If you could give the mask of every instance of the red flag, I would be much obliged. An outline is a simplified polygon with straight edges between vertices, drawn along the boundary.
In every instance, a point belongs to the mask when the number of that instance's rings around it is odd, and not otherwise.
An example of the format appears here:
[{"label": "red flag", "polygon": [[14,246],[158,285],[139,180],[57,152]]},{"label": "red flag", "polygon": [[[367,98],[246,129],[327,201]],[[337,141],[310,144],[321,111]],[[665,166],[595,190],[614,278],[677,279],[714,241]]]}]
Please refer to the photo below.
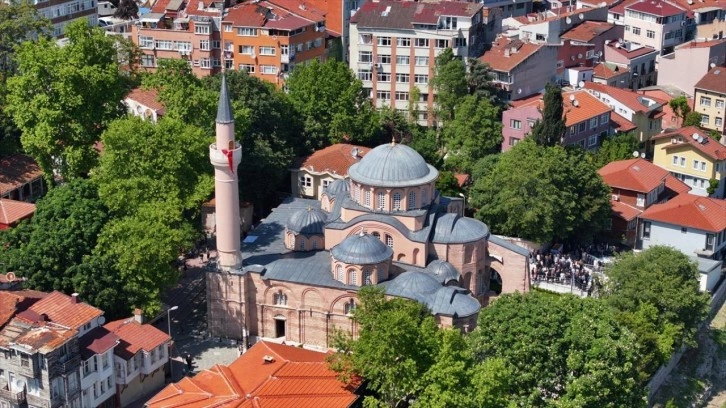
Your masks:
[{"label": "red flag", "polygon": [[233,156],[233,151],[230,150],[222,149],[222,153],[225,154],[228,160],[229,167],[231,172],[234,173]]}]

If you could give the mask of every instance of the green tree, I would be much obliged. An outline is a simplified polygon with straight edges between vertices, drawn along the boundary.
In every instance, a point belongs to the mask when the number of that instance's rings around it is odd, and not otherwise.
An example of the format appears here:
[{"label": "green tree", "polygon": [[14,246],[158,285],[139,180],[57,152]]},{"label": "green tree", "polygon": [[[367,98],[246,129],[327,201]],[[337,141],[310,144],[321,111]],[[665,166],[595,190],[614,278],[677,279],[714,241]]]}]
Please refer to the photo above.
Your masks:
[{"label": "green tree", "polygon": [[640,357],[639,349],[633,346],[636,336],[619,325],[611,309],[603,302],[593,299],[582,299],[569,295],[561,296],[538,292],[525,294],[507,294],[480,311],[478,328],[468,338],[476,360],[485,362],[489,359],[502,359],[511,371],[512,398],[516,400],[516,406],[539,407],[552,406],[575,407],[646,407],[645,388],[637,379],[636,365]]},{"label": "green tree", "polygon": [[603,142],[601,147],[595,152],[588,152],[588,155],[598,169],[603,167],[609,163],[615,161],[628,159],[632,158],[633,152],[638,150],[640,144],[637,138],[630,133],[624,134],[622,133],[606,139]]},{"label": "green tree", "polygon": [[129,20],[134,18],[138,18],[138,6],[135,0],[119,0],[118,4],[117,9],[114,14],[114,17],[126,20]]},{"label": "green tree", "polygon": [[713,178],[709,180],[709,185],[707,188],[707,194],[709,195],[713,195],[717,190],[720,183],[721,182],[717,179]]},{"label": "green tree", "polygon": [[46,18],[40,15],[30,1],[12,1],[0,7],[0,82],[4,83],[6,79],[14,74],[16,66],[14,60],[15,48],[23,42],[36,35],[42,35],[51,29],[50,21]]},{"label": "green tree", "polygon": [[434,76],[431,80],[431,84],[436,92],[437,98],[437,115],[441,121],[445,123],[454,118],[454,110],[461,98],[467,95],[468,89],[466,70],[466,65],[462,60],[455,57],[451,48],[447,48],[438,55],[435,60],[435,72]]},{"label": "green tree", "polygon": [[669,105],[674,112],[676,116],[682,120],[685,120],[686,116],[691,112],[691,110],[688,99],[684,95],[674,98],[669,101]]},{"label": "green tree", "polygon": [[560,144],[566,130],[563,106],[563,99],[560,87],[551,83],[547,83],[545,88],[544,101],[544,107],[541,120],[537,121],[531,130],[531,137],[535,139],[538,144],[545,146],[552,146]]},{"label": "green tree", "polygon": [[467,77],[468,91],[470,95],[475,95],[487,99],[491,102],[498,105],[497,90],[492,81],[492,73],[488,64],[482,62],[477,58],[471,58],[468,60],[467,73]]},{"label": "green tree", "polygon": [[597,173],[596,167],[586,159],[581,149],[566,149],[560,146],[545,147],[536,144],[531,138],[527,138],[508,152],[501,155],[488,177],[475,179],[470,194],[470,206],[478,209],[477,218],[489,224],[491,229],[500,233],[545,243],[554,240],[588,240],[601,231],[610,215],[609,190]]},{"label": "green tree", "polygon": [[289,89],[288,95],[298,114],[302,116],[304,123],[304,140],[309,151],[321,148],[348,138],[355,142],[367,140],[375,136],[375,129],[371,128],[370,120],[376,120],[370,113],[373,109],[365,95],[361,81],[357,79],[352,71],[342,62],[331,59],[323,63],[314,60],[309,64],[300,64],[296,66],[286,83]]},{"label": "green tree", "polygon": [[473,180],[476,181],[476,180],[488,177],[492,172],[496,166],[502,156],[499,152],[496,154],[491,154],[477,160],[472,169],[471,175]]},{"label": "green tree", "polygon": [[123,115],[125,110],[121,101],[127,90],[127,84],[119,69],[118,55],[115,47],[116,39],[97,27],[89,27],[86,20],[82,19],[71,23],[66,27],[67,45],[61,47],[53,40],[45,38],[26,42],[17,47],[18,74],[8,79],[7,109],[22,132],[21,140],[24,150],[36,160],[48,179],[52,181],[55,168],[65,180],[85,176],[96,164],[99,157],[94,145],[110,121]]},{"label": "green tree", "polygon": [[709,299],[708,295],[699,291],[699,275],[696,264],[679,251],[668,247],[656,246],[639,253],[628,253],[621,255],[607,271],[608,277],[603,296],[606,302],[616,310],[621,321],[638,335],[639,342],[645,351],[645,357],[640,367],[643,376],[652,375],[660,364],[668,360],[673,352],[683,344],[693,345],[698,325],[705,319],[708,309]]},{"label": "green tree", "polygon": [[702,115],[697,112],[693,111],[686,114],[684,119],[683,122],[683,127],[690,126],[700,126],[702,118]]},{"label": "green tree", "polygon": [[441,153],[441,149],[437,140],[437,133],[435,129],[427,127],[415,125],[412,125],[411,130],[412,132],[411,139],[406,143],[420,154],[421,154],[425,161],[435,167],[440,168],[443,163],[443,158]]},{"label": "green tree", "polygon": [[439,172],[439,177],[436,182],[436,190],[440,192],[443,195],[449,197],[458,197],[459,194],[463,192],[453,172],[444,170]]},{"label": "green tree", "polygon": [[721,140],[722,136],[717,130],[712,130],[708,132],[708,136],[718,142],[719,141]]},{"label": "green tree", "polygon": [[463,98],[456,106],[454,119],[446,123],[443,129],[444,142],[447,153],[445,161],[447,166],[465,172],[470,172],[475,162],[486,155],[494,153],[499,150],[502,140],[502,125],[499,119],[499,109],[487,99],[471,95]]}]

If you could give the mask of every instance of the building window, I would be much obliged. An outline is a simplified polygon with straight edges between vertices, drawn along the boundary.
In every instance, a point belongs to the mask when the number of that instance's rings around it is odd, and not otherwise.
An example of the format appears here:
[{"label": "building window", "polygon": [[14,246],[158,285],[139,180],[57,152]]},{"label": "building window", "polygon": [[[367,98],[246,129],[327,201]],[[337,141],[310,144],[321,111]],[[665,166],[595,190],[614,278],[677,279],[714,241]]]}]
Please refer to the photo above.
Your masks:
[{"label": "building window", "polygon": [[399,192],[395,192],[393,196],[393,210],[396,211],[401,210],[401,195]]},{"label": "building window", "polygon": [[248,45],[239,45],[238,49],[240,54],[249,55],[254,55],[254,46]]},{"label": "building window", "polygon": [[230,24],[225,24],[224,27],[224,31],[226,32],[230,32],[234,31],[232,29],[232,25]]},{"label": "building window", "polygon": [[386,235],[386,244],[388,247],[393,248],[393,240],[392,236],[388,235]]},{"label": "building window", "polygon": [[370,70],[359,70],[358,73],[358,79],[362,81],[372,81],[372,71]]},{"label": "building window", "polygon": [[365,190],[367,191],[364,191],[364,205],[369,208],[371,207],[371,193],[369,190]]},{"label": "building window", "polygon": [[200,47],[199,45],[200,50],[207,51],[211,50],[211,45],[209,40],[201,40],[200,43]]},{"label": "building window", "polygon": [[647,221],[643,222],[642,237],[644,239],[648,239],[650,238],[651,230],[651,222]]},{"label": "building window", "polygon": [[359,51],[359,62],[364,63],[372,63],[373,61],[372,52],[370,51]]},{"label": "building window", "polygon": [[647,38],[652,39],[656,38],[655,37],[655,32],[652,30],[646,30],[646,34]]},{"label": "building window", "polygon": [[391,37],[377,37],[377,45],[380,46],[390,46],[391,44]]},{"label": "building window", "polygon": [[396,75],[396,82],[403,83],[409,83],[410,81],[410,74],[398,73]]},{"label": "building window", "polygon": [[408,101],[409,99],[409,94],[408,92],[404,92],[398,91],[395,93],[395,97],[397,101]]},{"label": "building window", "polygon": [[397,38],[397,46],[402,47],[410,47],[411,43],[411,39],[407,37],[401,37]]},{"label": "building window", "polygon": [[458,37],[454,39],[454,47],[458,48],[461,47],[466,47],[467,45],[467,39],[465,38],[458,38]]},{"label": "building window", "polygon": [[704,161],[700,162],[700,170],[705,172],[706,170],[706,162],[702,162]]},{"label": "building window", "polygon": [[428,66],[429,64],[429,57],[423,56],[416,56],[415,59],[415,65],[418,66]]},{"label": "building window", "polygon": [[344,311],[346,315],[350,315],[351,314],[355,311],[356,307],[356,304],[354,300],[352,298],[350,301],[345,303],[344,307]]},{"label": "building window", "polygon": [[578,126],[578,132],[584,132],[586,130],[587,124],[586,122],[580,122]]},{"label": "building window", "polygon": [[418,74],[416,74],[415,77],[415,83],[418,84],[428,84],[428,75]]},{"label": "building window", "polygon": [[410,210],[416,208],[416,195],[415,191],[410,191],[408,195],[407,205],[407,209]]},{"label": "building window", "polygon": [[156,39],[155,44],[156,49],[163,50],[172,50],[173,48],[173,42],[170,40],[157,40]]},{"label": "building window", "polygon": [[238,27],[237,30],[237,35],[240,36],[257,36],[258,34],[257,29],[255,28]]},{"label": "building window", "polygon": [[277,74],[278,68],[277,66],[271,65],[260,65],[260,69],[262,74],[273,75]]},{"label": "building window", "polygon": [[422,188],[421,195],[422,196],[421,199],[422,200],[421,204],[422,206],[426,206],[428,204],[427,201],[427,192],[426,188]]},{"label": "building window", "polygon": [[697,160],[693,160],[693,169],[698,170],[699,165],[699,161]]},{"label": "building window", "polygon": [[141,56],[140,60],[141,66],[146,67],[155,67],[155,57],[152,55],[145,55],[145,54]]},{"label": "building window", "polygon": [[596,117],[591,119],[590,120],[590,128],[593,129],[597,128],[598,124],[598,118]]},{"label": "building window", "polygon": [[415,37],[414,42],[415,47],[424,47],[428,48],[429,46],[429,39],[425,38],[416,38]]},{"label": "building window", "polygon": [[307,250],[306,249],[305,241],[301,239],[299,243],[300,243],[299,248],[299,249],[305,251],[303,250]]},{"label": "building window", "polygon": [[641,29],[638,27],[632,27],[632,32],[634,35],[638,35],[638,37],[641,33]]},{"label": "building window", "polygon": [[354,269],[350,269],[349,271],[348,269],[348,285],[353,285],[357,284],[357,279],[356,272]]},{"label": "building window", "polygon": [[449,41],[446,39],[436,39],[435,42],[435,48],[439,49],[443,49],[448,48],[449,44]]},{"label": "building window", "polygon": [[385,193],[381,191],[382,192],[378,192],[378,203],[377,201],[378,208],[379,210],[383,210],[385,207]]},{"label": "building window", "polygon": [[410,63],[410,57],[408,56],[397,56],[396,59],[396,64],[399,65],[409,65]]},{"label": "building window", "polygon": [[514,119],[510,119],[510,127],[514,129],[521,129],[521,121],[519,120]]},{"label": "building window", "polygon": [[389,91],[377,91],[376,95],[378,100],[390,100],[391,98],[391,92]]},{"label": "building window", "polygon": [[640,207],[644,207],[645,205],[645,195],[638,192],[636,202],[636,206]]},{"label": "building window", "polygon": [[249,73],[255,73],[255,66],[251,64],[239,64],[239,70],[242,71]]},{"label": "building window", "polygon": [[713,251],[714,249],[714,238],[715,238],[714,234],[706,234],[706,241],[705,250],[709,251]]},{"label": "building window", "polygon": [[715,107],[718,108],[724,108],[724,100],[720,99],[716,99],[715,103]]},{"label": "building window", "polygon": [[717,127],[721,127],[723,124],[723,118],[719,117],[715,117],[715,120],[714,125]]},{"label": "building window", "polygon": [[593,147],[597,145],[598,141],[598,135],[592,135],[588,137],[588,147]]},{"label": "building window", "polygon": [[210,29],[209,25],[199,25],[195,24],[195,34],[208,34],[210,33]]},{"label": "building window", "polygon": [[276,55],[276,51],[274,47],[265,46],[261,46],[260,45],[259,50],[260,55],[271,56],[272,56]]},{"label": "building window", "polygon": [[274,304],[280,306],[288,305],[287,304],[287,296],[288,295],[284,294],[281,290],[274,294]]},{"label": "building window", "polygon": [[519,138],[510,137],[508,142],[509,146],[514,146],[522,140]]},{"label": "building window", "polygon": [[457,29],[457,17],[453,17],[447,16],[442,19],[442,28],[450,30],[454,30]]},{"label": "building window", "polygon": [[377,72],[377,80],[380,82],[390,82],[391,78],[391,74],[390,73],[382,72],[378,71],[380,72]]},{"label": "building window", "polygon": [[153,37],[145,36],[139,36],[139,47],[148,49],[153,48],[154,45],[154,41]]},{"label": "building window", "polygon": [[336,280],[343,282],[344,277],[343,276],[343,268],[341,265],[337,265],[336,268]]},{"label": "building window", "polygon": [[391,60],[391,55],[387,54],[380,54],[378,55],[377,56],[377,62],[380,64],[390,64],[392,59]]},{"label": "building window", "polygon": [[707,115],[703,114],[701,118],[701,125],[708,125],[710,121],[710,119],[709,115]]},{"label": "building window", "polygon": [[680,166],[682,167],[686,167],[686,158],[684,157],[680,157]]},{"label": "building window", "polygon": [[363,285],[372,285],[372,278],[371,280],[372,273],[370,269],[369,268],[365,268],[363,272]]},{"label": "building window", "polygon": [[700,105],[706,107],[710,107],[711,105],[711,98],[703,96],[701,96],[700,99]]}]

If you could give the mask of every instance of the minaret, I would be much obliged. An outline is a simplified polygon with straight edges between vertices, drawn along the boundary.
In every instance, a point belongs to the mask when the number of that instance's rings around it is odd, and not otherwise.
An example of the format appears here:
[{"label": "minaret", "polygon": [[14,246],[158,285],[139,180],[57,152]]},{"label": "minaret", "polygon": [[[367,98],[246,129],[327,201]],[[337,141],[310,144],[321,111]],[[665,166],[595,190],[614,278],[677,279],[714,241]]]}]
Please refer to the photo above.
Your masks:
[{"label": "minaret", "polygon": [[238,182],[237,168],[241,160],[242,151],[241,145],[235,142],[234,125],[233,115],[227,89],[226,79],[223,74],[216,121],[216,143],[210,146],[210,160],[215,169],[216,240],[219,269],[227,271],[238,269],[242,266],[242,259],[240,249],[240,224]]}]

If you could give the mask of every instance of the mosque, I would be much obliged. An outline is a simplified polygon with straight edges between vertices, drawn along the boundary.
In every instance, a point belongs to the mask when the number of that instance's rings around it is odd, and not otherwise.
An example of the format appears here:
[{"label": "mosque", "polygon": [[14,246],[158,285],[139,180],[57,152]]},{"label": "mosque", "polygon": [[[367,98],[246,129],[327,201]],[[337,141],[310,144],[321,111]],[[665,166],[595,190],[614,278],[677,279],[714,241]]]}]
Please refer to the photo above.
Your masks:
[{"label": "mosque", "polygon": [[216,143],[210,146],[210,160],[215,168],[217,267],[206,274],[209,331],[212,336],[237,339],[247,342],[250,337],[278,338],[291,342],[327,347],[335,330],[346,330],[355,335],[357,328],[352,316],[357,304],[357,292],[362,286],[375,285],[383,287],[387,295],[412,299],[427,305],[439,325],[468,331],[476,327],[479,310],[499,293],[529,291],[528,250],[491,234],[485,223],[461,215],[461,201],[441,196],[434,186],[439,172],[410,147],[394,142],[376,147],[349,168],[347,179],[334,181],[325,189],[320,200],[288,198],[265,219],[240,244],[238,187],[236,169],[242,158],[241,146],[234,141],[234,126],[226,85],[223,79],[218,110]]}]

